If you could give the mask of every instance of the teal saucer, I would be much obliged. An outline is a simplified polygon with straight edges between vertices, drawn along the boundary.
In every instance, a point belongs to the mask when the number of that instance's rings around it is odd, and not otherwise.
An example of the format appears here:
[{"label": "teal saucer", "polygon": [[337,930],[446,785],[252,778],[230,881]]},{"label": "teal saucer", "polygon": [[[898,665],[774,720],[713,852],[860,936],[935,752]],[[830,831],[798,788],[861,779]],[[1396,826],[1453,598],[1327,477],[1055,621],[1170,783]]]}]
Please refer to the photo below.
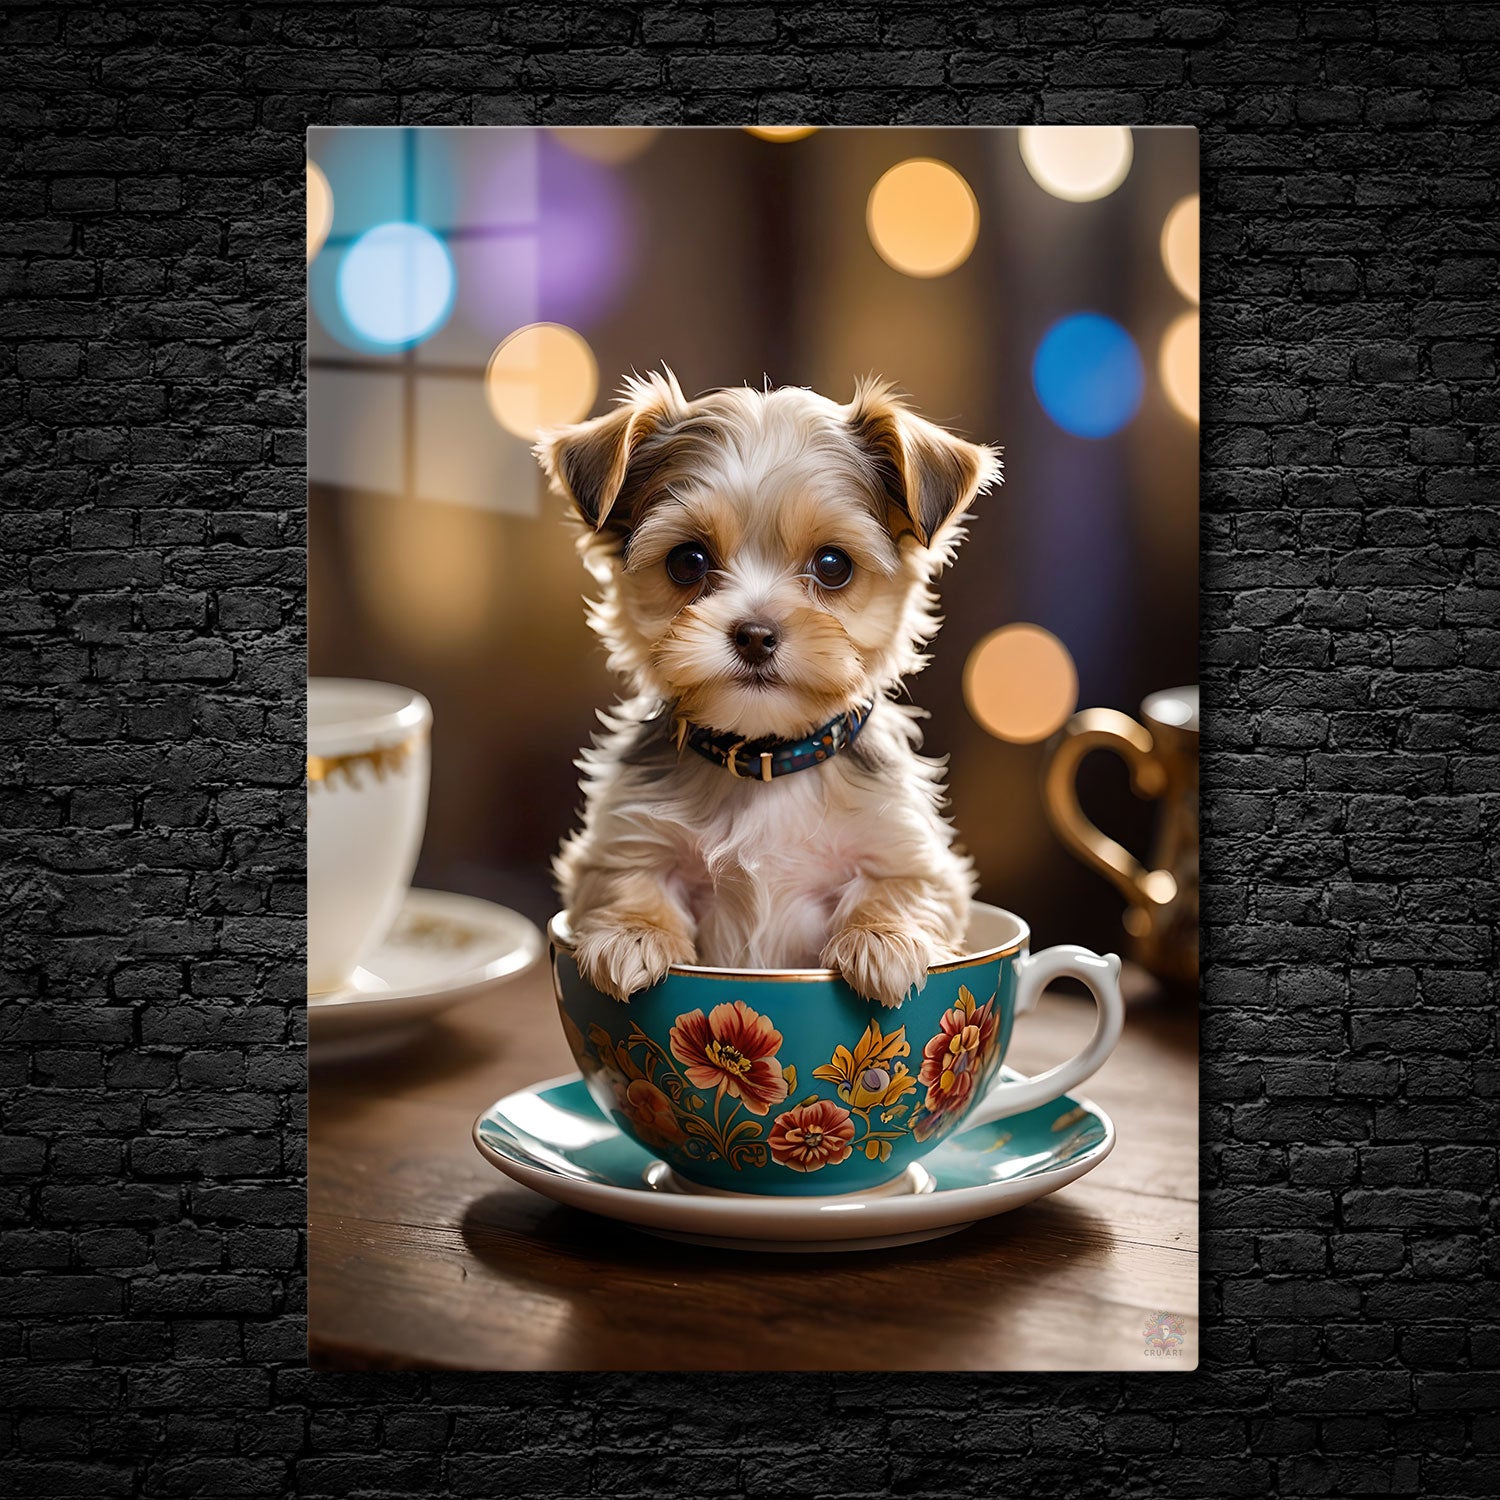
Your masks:
[{"label": "teal saucer", "polygon": [[476,1120],[472,1135],[481,1154],[507,1176],[555,1201],[622,1221],[659,1236],[720,1247],[767,1251],[806,1252],[885,1248],[940,1237],[1054,1192],[1097,1166],[1113,1149],[1116,1131],[1108,1116],[1092,1102],[1066,1094],[1034,1110],[953,1135],[881,1189],[836,1196],[779,1197],[714,1191],[689,1183],[631,1139],[599,1111],[578,1073],[525,1088],[499,1101]]}]

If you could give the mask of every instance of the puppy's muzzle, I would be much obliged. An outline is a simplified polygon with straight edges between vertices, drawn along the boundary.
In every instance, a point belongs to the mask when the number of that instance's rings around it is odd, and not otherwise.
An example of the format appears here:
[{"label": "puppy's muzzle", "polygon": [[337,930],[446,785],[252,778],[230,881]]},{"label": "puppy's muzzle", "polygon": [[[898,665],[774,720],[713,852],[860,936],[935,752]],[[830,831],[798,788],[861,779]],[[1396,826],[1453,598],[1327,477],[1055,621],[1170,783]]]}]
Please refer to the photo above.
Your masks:
[{"label": "puppy's muzzle", "polygon": [[779,645],[779,636],[775,627],[767,623],[758,621],[742,621],[734,626],[730,633],[736,652],[746,664],[756,667],[763,667],[769,663]]}]

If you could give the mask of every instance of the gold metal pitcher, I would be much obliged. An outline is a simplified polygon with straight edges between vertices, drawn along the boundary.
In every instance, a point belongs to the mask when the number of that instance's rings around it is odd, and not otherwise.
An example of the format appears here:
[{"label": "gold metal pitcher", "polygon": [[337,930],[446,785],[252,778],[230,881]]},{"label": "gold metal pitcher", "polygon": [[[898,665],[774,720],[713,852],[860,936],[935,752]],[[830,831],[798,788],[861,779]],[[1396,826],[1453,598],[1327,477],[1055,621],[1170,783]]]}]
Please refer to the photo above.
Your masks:
[{"label": "gold metal pitcher", "polygon": [[[1051,825],[1068,848],[1111,881],[1127,899],[1123,923],[1132,940],[1130,956],[1164,980],[1195,984],[1198,974],[1199,866],[1199,689],[1195,686],[1154,692],[1142,703],[1141,723],[1114,709],[1094,708],[1076,713],[1062,731],[1044,776],[1045,804]],[[1096,749],[1109,749],[1126,761],[1135,793],[1162,803],[1149,870],[1127,850],[1101,831],[1083,814],[1076,791],[1077,770],[1084,757]]]}]

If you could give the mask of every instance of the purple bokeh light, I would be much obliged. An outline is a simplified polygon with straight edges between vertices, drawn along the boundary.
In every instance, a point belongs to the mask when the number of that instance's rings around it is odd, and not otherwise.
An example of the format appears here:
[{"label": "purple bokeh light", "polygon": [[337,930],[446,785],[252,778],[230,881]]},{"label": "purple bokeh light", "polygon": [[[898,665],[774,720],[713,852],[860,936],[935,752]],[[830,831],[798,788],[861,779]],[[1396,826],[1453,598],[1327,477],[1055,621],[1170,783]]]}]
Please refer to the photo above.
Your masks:
[{"label": "purple bokeh light", "polygon": [[633,200],[622,177],[622,169],[582,158],[548,137],[540,144],[540,305],[542,318],[577,327],[599,317],[615,302],[634,266],[637,237]]},{"label": "purple bokeh light", "polygon": [[[467,258],[478,263],[462,289],[465,320],[498,341],[526,321],[555,321],[585,332],[617,303],[634,268],[638,236],[633,202],[620,168],[586,160],[545,136],[524,141],[525,159],[506,151],[468,190],[484,202],[530,203],[532,213],[511,215],[503,229],[476,242]],[[521,273],[532,279],[530,287],[516,284]],[[516,316],[522,307],[529,307],[529,316]]]}]

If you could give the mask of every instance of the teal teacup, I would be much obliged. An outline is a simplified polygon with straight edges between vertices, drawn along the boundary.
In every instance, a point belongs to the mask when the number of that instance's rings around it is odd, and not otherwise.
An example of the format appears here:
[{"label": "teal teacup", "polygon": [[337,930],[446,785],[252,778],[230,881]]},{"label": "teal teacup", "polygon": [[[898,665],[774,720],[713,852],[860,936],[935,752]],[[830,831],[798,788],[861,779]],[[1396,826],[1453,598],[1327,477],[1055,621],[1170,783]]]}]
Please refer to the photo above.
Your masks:
[{"label": "teal teacup", "polygon": [[[555,917],[549,927],[554,984],[565,1034],[594,1101],[625,1133],[666,1162],[685,1180],[711,1190],[768,1195],[833,1195],[867,1191],[892,1182],[954,1132],[1034,1108],[1074,1088],[1094,1073],[1114,1049],[1124,1023],[1118,959],[1068,944],[1029,954],[1029,930],[1023,920],[997,907],[975,905],[968,955],[930,968],[926,985],[894,1010],[866,1001],[831,970],[737,970],[675,965],[660,983],[622,1003],[589,985],[579,974],[565,917]],[[1084,981],[1096,1000],[1099,1015],[1092,1039],[1075,1057],[1033,1078],[1001,1081],[998,1076],[1017,1018],[1032,1008],[1045,985],[1064,975]]]}]

